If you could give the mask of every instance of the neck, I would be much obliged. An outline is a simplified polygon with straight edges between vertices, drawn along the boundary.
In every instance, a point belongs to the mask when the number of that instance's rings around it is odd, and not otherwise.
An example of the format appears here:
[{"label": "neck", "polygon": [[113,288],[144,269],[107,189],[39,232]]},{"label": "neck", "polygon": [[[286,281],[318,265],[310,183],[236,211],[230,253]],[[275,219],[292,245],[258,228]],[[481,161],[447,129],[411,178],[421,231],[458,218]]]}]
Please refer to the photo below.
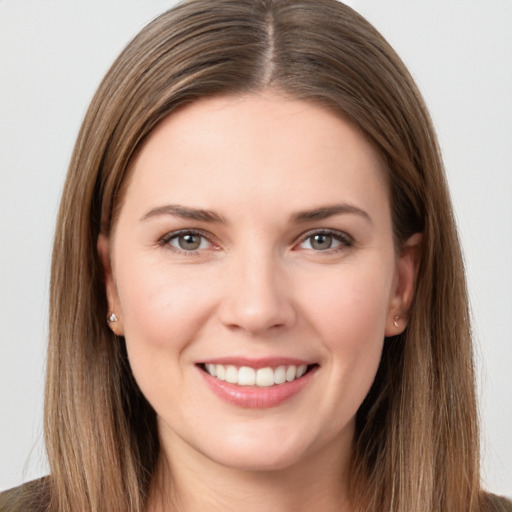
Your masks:
[{"label": "neck", "polygon": [[188,447],[173,443],[172,454],[163,452],[155,476],[150,495],[148,512],[195,512],[203,510],[230,512],[259,512],[263,510],[271,510],[277,512],[309,512],[313,510],[322,510],[322,512],[351,512],[347,495],[347,480],[351,456],[350,450],[335,451],[347,443],[335,443],[302,459],[297,463],[281,469],[255,471],[223,466],[197,452],[190,451]]}]

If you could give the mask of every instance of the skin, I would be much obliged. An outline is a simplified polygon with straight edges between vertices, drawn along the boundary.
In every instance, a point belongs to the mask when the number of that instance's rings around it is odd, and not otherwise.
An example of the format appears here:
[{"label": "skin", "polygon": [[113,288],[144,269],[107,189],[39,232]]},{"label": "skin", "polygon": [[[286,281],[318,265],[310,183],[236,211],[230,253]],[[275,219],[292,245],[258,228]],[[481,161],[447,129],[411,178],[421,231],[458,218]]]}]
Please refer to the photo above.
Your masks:
[{"label": "skin", "polygon": [[[131,366],[139,387],[157,412],[163,455],[158,479],[179,510],[348,510],[345,482],[353,443],[355,414],[375,378],[385,337],[403,332],[414,286],[419,234],[412,237],[397,255],[393,241],[388,188],[385,173],[375,151],[353,126],[324,108],[266,91],[259,94],[201,100],[169,116],[155,129],[136,158],[119,217],[111,238],[101,235],[97,244],[105,269],[105,280],[109,306],[120,319],[111,328],[125,337]],[[305,388],[279,406],[261,409],[245,409],[219,399],[206,384],[197,363],[214,357],[297,357],[319,365]],[[169,204],[212,211],[223,221],[192,220],[158,210]],[[342,204],[359,208],[318,219],[294,219],[298,212]],[[192,229],[200,232],[198,249],[184,251],[175,232]],[[332,247],[319,249],[311,235],[333,230]],[[150,510],[165,510],[155,485]],[[172,472],[172,486],[165,483]]]}]

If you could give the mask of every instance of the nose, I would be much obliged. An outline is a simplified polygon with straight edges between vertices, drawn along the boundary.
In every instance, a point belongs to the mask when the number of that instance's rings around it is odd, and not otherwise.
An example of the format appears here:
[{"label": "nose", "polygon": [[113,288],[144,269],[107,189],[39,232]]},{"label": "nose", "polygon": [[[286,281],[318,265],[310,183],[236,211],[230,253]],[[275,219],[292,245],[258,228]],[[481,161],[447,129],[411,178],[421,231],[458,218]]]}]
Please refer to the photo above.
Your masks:
[{"label": "nose", "polygon": [[248,256],[235,259],[226,274],[223,288],[224,292],[219,309],[219,313],[222,323],[232,329],[239,329],[253,335],[266,333],[291,327],[296,322],[296,313],[292,299],[292,291],[284,270],[272,256],[254,253]]}]

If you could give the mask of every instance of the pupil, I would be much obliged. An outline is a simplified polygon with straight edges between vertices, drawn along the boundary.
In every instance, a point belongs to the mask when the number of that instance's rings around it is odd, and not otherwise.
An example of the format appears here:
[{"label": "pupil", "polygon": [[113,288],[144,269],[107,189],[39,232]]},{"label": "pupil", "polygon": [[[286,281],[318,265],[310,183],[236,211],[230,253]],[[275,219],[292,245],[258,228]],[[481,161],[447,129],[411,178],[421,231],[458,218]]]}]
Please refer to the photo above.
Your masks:
[{"label": "pupil", "polygon": [[200,244],[200,237],[196,235],[188,234],[190,235],[184,235],[179,238],[179,242],[180,248],[187,250],[193,250],[198,248]]},{"label": "pupil", "polygon": [[332,243],[332,239],[331,235],[318,234],[313,236],[312,244],[312,248],[320,250],[325,250],[330,248]]}]

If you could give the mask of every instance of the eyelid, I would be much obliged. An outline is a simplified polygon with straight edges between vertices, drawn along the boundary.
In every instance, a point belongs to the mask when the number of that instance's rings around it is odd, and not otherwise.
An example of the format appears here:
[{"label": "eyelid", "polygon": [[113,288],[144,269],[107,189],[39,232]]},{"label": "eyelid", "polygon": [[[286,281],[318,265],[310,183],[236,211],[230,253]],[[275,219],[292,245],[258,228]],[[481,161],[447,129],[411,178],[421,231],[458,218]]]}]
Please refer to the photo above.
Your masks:
[{"label": "eyelid", "polygon": [[328,228],[318,228],[307,231],[300,236],[298,242],[294,246],[294,248],[298,246],[304,242],[309,238],[316,235],[321,234],[331,236],[342,244],[340,245],[342,246],[315,252],[322,252],[327,253],[353,246],[355,242],[353,237],[342,231]]},{"label": "eyelid", "polygon": [[170,244],[170,241],[181,236],[188,235],[193,235],[202,237],[211,245],[216,249],[219,246],[211,239],[213,238],[211,234],[200,229],[190,228],[181,229],[167,233],[158,240],[158,245],[166,248],[177,254],[182,254],[188,256],[192,256],[197,255],[205,249],[188,250],[180,249]]}]

